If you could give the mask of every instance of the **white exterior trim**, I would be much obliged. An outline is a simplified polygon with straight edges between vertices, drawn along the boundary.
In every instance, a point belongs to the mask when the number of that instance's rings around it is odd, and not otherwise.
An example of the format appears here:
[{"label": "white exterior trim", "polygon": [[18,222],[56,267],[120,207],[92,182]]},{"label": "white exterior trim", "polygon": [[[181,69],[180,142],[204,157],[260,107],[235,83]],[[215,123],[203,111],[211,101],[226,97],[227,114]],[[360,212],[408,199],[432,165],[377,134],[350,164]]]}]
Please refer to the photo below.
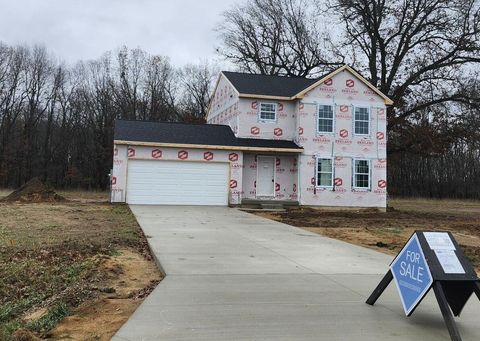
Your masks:
[{"label": "white exterior trim", "polygon": [[[322,188],[329,189],[333,190],[334,186],[334,178],[335,170],[334,157],[322,156],[316,155],[315,158],[315,187],[318,188]],[[332,176],[331,180],[331,184],[330,186],[326,186],[318,185],[318,161],[322,159],[331,160],[331,172]]]}]

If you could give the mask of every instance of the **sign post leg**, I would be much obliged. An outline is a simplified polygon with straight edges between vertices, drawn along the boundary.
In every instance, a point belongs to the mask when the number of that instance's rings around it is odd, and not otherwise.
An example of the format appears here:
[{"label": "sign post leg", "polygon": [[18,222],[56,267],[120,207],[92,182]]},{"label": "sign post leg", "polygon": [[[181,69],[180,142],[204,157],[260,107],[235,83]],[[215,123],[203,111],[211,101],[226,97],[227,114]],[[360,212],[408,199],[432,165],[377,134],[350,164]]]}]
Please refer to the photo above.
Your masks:
[{"label": "sign post leg", "polygon": [[439,281],[435,281],[433,285],[434,292],[436,297],[442,314],[448,330],[452,341],[462,341],[461,337],[455,323],[452,313],[450,309],[442,286]]},{"label": "sign post leg", "polygon": [[474,284],[474,291],[480,301],[480,281],[476,281]]},{"label": "sign post leg", "polygon": [[375,289],[367,300],[366,303],[370,305],[374,305],[376,301],[383,292],[387,287],[392,280],[394,278],[390,269]]}]

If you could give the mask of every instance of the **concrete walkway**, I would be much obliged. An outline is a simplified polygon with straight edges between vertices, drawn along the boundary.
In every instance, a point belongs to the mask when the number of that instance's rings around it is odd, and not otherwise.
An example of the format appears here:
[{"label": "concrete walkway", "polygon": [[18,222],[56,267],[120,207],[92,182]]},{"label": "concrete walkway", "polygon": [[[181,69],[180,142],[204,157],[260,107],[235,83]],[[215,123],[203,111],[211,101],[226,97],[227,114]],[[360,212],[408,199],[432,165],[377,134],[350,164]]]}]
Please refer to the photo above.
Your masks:
[{"label": "concrete walkway", "polygon": [[[135,216],[147,236],[152,249],[167,276],[111,340],[118,341],[187,340],[450,340],[432,291],[409,319],[405,316],[393,282],[374,307],[363,303],[385,273],[392,258],[377,252],[320,236],[300,229],[229,208],[208,207],[131,206]],[[479,340],[480,303],[473,296],[457,322],[464,340]]]}]

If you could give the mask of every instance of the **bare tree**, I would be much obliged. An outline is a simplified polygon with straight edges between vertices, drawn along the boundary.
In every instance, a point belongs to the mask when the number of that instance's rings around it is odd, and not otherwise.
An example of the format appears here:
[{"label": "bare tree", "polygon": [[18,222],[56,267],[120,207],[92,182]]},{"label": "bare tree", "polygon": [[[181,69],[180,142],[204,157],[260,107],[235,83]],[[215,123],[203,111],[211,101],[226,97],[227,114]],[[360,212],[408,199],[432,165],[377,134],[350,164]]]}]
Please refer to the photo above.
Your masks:
[{"label": "bare tree", "polygon": [[[329,15],[339,17],[339,23],[345,27],[345,40],[342,48],[347,60],[354,62],[355,66],[369,77],[370,81],[395,102],[395,106],[388,109],[388,127],[391,134],[390,152],[409,150],[425,151],[423,140],[426,125],[422,117],[434,115],[428,126],[432,133],[426,138],[433,139],[447,135],[452,137],[457,129],[451,120],[458,103],[470,106],[479,102],[478,93],[465,92],[461,85],[468,80],[464,76],[480,64],[480,4],[478,0],[354,0],[334,0],[329,2]],[[473,77],[468,82],[478,81]],[[439,129],[442,134],[435,134]]]},{"label": "bare tree", "polygon": [[170,121],[176,121],[182,119],[177,106],[178,88],[179,81],[177,73],[170,63],[168,58],[160,56],[149,56],[146,66],[145,77],[143,84],[143,94],[145,107],[143,119]]},{"label": "bare tree", "polygon": [[190,121],[204,122],[207,114],[210,96],[213,90],[215,80],[218,75],[219,70],[207,61],[205,61],[198,64],[190,64],[183,67],[179,72],[182,88],[182,95],[180,105],[185,120]]},{"label": "bare tree", "polygon": [[239,5],[224,13],[224,21],[218,30],[223,42],[223,47],[217,50],[220,54],[243,70],[249,72],[273,75],[304,76],[314,76],[324,72],[333,66],[341,64],[342,60],[335,60],[330,53],[328,36],[325,32],[319,31],[315,15],[315,9],[312,1],[304,0],[252,0],[243,5]]},{"label": "bare tree", "polygon": [[14,138],[17,131],[18,121],[23,109],[25,98],[26,100],[25,90],[23,86],[25,78],[25,72],[28,52],[26,48],[22,47],[13,48],[2,45],[0,48],[0,66],[1,72],[0,91],[0,179],[0,183],[5,187],[8,183],[6,179],[8,174],[14,169],[20,166],[16,161],[17,148],[14,142]]}]

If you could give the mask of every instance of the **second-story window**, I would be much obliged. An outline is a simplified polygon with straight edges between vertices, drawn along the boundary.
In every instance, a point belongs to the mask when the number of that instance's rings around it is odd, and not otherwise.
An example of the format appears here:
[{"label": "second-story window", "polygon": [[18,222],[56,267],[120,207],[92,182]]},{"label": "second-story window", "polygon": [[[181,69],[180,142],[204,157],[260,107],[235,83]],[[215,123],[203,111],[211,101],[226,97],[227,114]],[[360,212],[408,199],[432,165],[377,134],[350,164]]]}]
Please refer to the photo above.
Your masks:
[{"label": "second-story window", "polygon": [[259,118],[263,121],[276,121],[277,117],[277,107],[276,103],[260,103]]},{"label": "second-story window", "polygon": [[334,127],[333,105],[319,105],[318,108],[318,132],[321,133],[333,133]]},{"label": "second-story window", "polygon": [[355,107],[354,116],[354,133],[357,135],[369,135],[370,133],[370,113],[369,108],[365,107]]}]

